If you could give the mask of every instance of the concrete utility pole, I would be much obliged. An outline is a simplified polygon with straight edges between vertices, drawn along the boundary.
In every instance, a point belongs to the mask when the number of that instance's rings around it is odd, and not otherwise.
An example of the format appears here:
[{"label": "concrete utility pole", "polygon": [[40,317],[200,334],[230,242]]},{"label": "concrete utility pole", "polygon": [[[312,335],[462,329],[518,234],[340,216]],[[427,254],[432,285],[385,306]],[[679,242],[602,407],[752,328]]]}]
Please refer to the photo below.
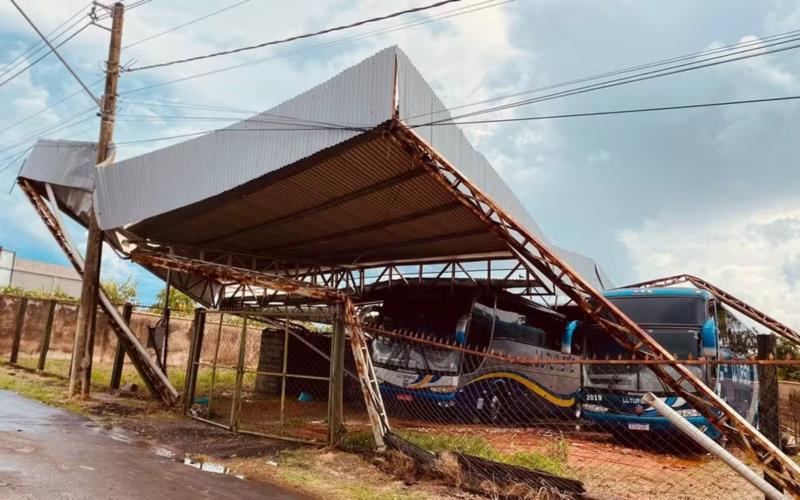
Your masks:
[{"label": "concrete utility pole", "polygon": [[[89,223],[80,306],[73,353],[72,369],[70,375],[69,396],[74,397],[80,392],[84,398],[90,394],[91,368],[96,322],[103,237],[92,206],[89,215]],[[100,164],[108,159],[114,126],[120,63],[121,43],[123,24],[124,6],[120,1],[112,6],[112,24],[107,66],[104,96],[102,100],[100,129],[96,157],[96,164]]]}]

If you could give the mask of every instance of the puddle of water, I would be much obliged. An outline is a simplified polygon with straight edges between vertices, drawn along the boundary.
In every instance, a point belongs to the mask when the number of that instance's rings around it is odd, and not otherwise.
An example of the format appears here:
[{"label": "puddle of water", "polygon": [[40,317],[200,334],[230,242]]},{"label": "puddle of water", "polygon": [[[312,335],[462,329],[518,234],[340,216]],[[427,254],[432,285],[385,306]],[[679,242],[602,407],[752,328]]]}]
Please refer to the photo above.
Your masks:
[{"label": "puddle of water", "polygon": [[228,475],[232,475],[239,479],[245,479],[243,475],[237,474],[232,474],[229,468],[223,465],[212,462],[202,461],[196,461],[188,457],[182,459],[182,463],[189,466],[205,472]]},{"label": "puddle of water", "polygon": [[153,447],[153,452],[158,456],[168,458],[174,458],[175,454],[171,450],[161,447],[155,447],[154,449]]}]

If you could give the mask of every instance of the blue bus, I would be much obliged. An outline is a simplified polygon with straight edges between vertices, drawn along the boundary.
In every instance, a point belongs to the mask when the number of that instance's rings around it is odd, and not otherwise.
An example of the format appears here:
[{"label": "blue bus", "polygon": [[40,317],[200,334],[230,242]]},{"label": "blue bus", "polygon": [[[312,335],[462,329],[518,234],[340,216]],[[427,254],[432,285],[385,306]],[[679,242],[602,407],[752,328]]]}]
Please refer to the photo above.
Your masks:
[{"label": "blue bus", "polygon": [[[442,418],[497,422],[529,422],[543,417],[575,419],[575,407],[580,389],[580,368],[578,364],[542,363],[535,366],[510,363],[484,356],[465,354],[456,349],[441,348],[387,336],[376,336],[371,342],[371,356],[384,401],[390,412],[402,411],[417,417],[431,419]],[[362,322],[382,329],[409,331],[444,342],[526,358],[563,360],[574,359],[577,355],[561,353],[561,342],[569,320],[564,315],[508,292],[448,286],[396,287],[384,296],[371,308],[363,308]]]},{"label": "blue bus", "polygon": [[[645,288],[606,291],[603,295],[678,359],[705,357],[712,360],[743,359],[757,354],[756,332],[742,324],[708,292],[691,288]],[[715,440],[722,434],[686,401],[671,392],[646,365],[619,365],[587,364],[581,369],[582,389],[577,412],[585,423],[619,435],[635,432],[674,432],[674,427],[641,398],[648,392],[653,392],[678,413]],[[755,365],[720,365],[687,366],[699,378],[749,421],[754,422],[757,414],[758,379]],[[597,325],[582,327],[573,322],[570,327],[581,331],[583,356],[597,359],[632,359],[631,354],[625,350]],[[564,345],[562,350],[570,353],[570,346]]]}]

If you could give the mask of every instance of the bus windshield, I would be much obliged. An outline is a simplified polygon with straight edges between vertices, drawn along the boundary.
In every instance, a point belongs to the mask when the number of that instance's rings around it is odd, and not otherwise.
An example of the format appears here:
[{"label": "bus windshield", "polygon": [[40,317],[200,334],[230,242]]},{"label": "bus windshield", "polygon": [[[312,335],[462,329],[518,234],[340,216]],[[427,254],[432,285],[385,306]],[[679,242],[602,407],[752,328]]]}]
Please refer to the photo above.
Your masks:
[{"label": "bus windshield", "polygon": [[659,296],[650,296],[618,297],[610,298],[611,302],[637,324],[652,325],[656,324],[669,325],[703,325],[705,313],[705,303],[701,297],[685,297]]},{"label": "bus windshield", "polygon": [[434,372],[442,372],[450,374],[458,373],[461,356],[460,351],[433,348],[428,346],[403,343],[377,337],[372,344],[372,357],[375,364],[383,367],[404,369],[413,371]]}]

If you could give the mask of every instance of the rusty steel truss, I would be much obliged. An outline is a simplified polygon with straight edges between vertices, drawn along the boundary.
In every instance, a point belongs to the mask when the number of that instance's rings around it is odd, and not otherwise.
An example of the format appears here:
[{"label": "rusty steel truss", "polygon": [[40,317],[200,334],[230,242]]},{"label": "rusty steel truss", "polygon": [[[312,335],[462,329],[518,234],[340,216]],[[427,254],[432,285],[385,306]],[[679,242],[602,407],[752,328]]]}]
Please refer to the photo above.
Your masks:
[{"label": "rusty steel truss", "polygon": [[[100,306],[109,318],[112,329],[150,391],[155,396],[163,400],[166,404],[171,405],[179,401],[180,395],[172,385],[156,362],[150,358],[145,349],[123,319],[122,316],[100,287],[99,292]],[[26,179],[19,178],[18,182],[22,190],[27,196],[44,223],[68,258],[79,275],[83,276],[84,263],[82,258],[70,241],[57,213],[58,209],[54,197],[50,201],[53,205],[52,210]]]},{"label": "rusty steel truss", "polygon": [[707,281],[693,275],[683,274],[646,281],[628,285],[624,288],[660,288],[682,283],[688,283],[708,292],[718,300],[746,316],[759,324],[794,343],[800,344],[800,333],[732,295]]},{"label": "rusty steel truss", "polygon": [[[418,167],[424,169],[478,218],[496,235],[506,242],[510,251],[531,273],[543,276],[618,342],[638,358],[673,361],[674,357],[648,334],[587,282],[526,228],[507,213],[470,180],[462,174],[411,128],[396,120],[390,127],[390,137],[411,156]],[[763,471],[789,492],[800,496],[800,467],[698,378],[685,366],[678,364],[667,370],[664,365],[655,364],[650,367],[663,383],[692,404],[706,418],[751,454]],[[692,389],[687,391],[684,384],[689,384]]]},{"label": "rusty steel truss", "polygon": [[[488,254],[467,259],[433,259],[402,262],[379,262],[360,265],[332,265],[307,260],[299,261],[282,258],[216,249],[208,249],[179,245],[150,247],[160,252],[205,262],[287,277],[307,284],[338,290],[355,297],[367,297],[380,286],[452,286],[467,285],[492,289],[501,289],[549,305],[548,300],[554,292],[551,286],[507,252]],[[248,302],[250,308],[264,308],[275,302],[283,302],[282,292],[221,280],[217,277],[197,276],[183,273],[172,276],[173,284],[182,290],[197,290],[192,296],[212,308],[238,308],[243,301]],[[224,293],[214,294],[208,301],[206,292],[217,289]]]},{"label": "rusty steel truss", "polygon": [[344,307],[344,319],[349,331],[350,342],[365,403],[376,443],[379,449],[385,448],[384,437],[390,429],[383,403],[378,382],[375,375],[365,336],[351,299],[347,294],[341,291],[280,276],[193,259],[138,249],[131,253],[131,257],[134,262],[150,267],[182,271],[195,275],[225,282],[233,282],[245,287],[262,287],[268,290],[278,290],[286,294],[296,295],[322,303],[342,303]]}]

